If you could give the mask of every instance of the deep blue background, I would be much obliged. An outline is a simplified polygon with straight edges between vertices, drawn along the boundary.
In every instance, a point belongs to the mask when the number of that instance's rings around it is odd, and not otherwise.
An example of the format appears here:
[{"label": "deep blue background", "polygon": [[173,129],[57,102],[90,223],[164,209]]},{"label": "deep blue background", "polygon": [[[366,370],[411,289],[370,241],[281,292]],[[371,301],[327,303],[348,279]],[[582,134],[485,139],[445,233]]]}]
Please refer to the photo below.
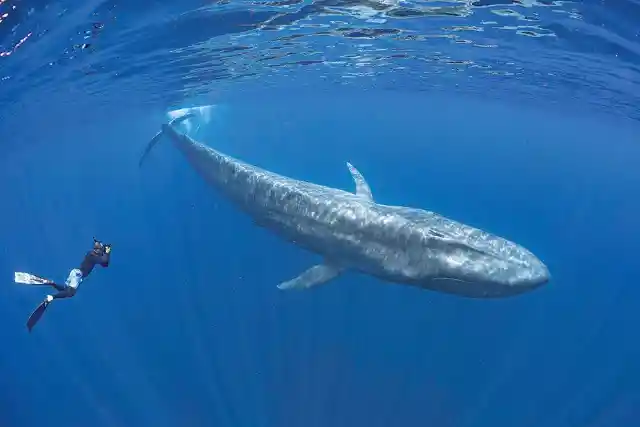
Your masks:
[{"label": "deep blue background", "polygon": [[[45,1],[1,2],[0,51],[12,53],[0,57],[0,251],[0,427],[174,426],[353,427],[437,426],[442,427],[634,427],[640,426],[640,299],[637,243],[640,239],[639,117],[640,48],[637,41],[638,2],[534,2],[414,3],[399,7],[356,1],[275,2]],[[318,258],[260,228],[204,184],[166,139],[139,170],[137,158],[172,109],[214,104],[212,119],[192,136],[235,157],[288,176],[353,191],[347,160],[363,173],[379,203],[425,208],[508,238],[532,250],[551,268],[552,282],[532,293],[502,300],[472,300],[386,283],[351,272],[312,291],[284,292],[275,287],[318,262]],[[95,270],[74,298],[54,303],[30,335],[25,328],[26,317],[50,290],[11,283],[14,271],[26,271],[62,281],[90,247],[94,236],[113,244],[112,265]],[[376,22],[352,16],[363,4],[385,10]],[[446,7],[422,16],[420,7]]]},{"label": "deep blue background", "polygon": [[[632,196],[640,181],[634,165],[640,150],[634,143],[635,124],[587,118],[570,118],[472,101],[385,94],[383,98],[337,93],[283,98],[264,107],[240,98],[218,107],[210,124],[198,131],[198,138],[228,153],[280,173],[346,189],[354,188],[344,161],[352,161],[366,176],[378,202],[427,208],[508,237],[532,249],[548,263],[554,279],[547,287],[517,298],[494,301],[469,300],[383,283],[353,273],[315,290],[286,293],[275,287],[316,262],[318,258],[283,242],[255,225],[205,186],[170,144],[161,144],[141,170],[137,168],[138,154],[165,118],[162,114],[113,112],[109,120],[68,126],[16,150],[2,160],[3,254],[0,267],[7,284],[1,288],[3,335],[1,402],[4,425],[27,426],[43,422],[75,426],[88,425],[417,425],[632,426],[638,418],[638,291],[635,283],[638,200]],[[12,271],[31,271],[60,280],[79,262],[94,235],[114,243],[111,267],[95,271],[74,299],[56,302],[30,336],[23,327],[27,314],[43,296],[43,289],[10,284]],[[43,130],[55,125],[45,115],[38,121]],[[432,105],[428,117],[420,111]]]}]

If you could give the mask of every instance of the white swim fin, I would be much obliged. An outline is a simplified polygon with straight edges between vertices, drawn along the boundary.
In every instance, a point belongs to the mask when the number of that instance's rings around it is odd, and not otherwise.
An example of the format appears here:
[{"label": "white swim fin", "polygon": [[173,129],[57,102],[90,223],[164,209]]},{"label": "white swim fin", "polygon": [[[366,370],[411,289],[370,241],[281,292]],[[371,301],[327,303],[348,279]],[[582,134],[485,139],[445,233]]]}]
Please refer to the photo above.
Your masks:
[{"label": "white swim fin", "polygon": [[21,272],[14,272],[14,279],[15,283],[34,285],[47,285],[53,283],[49,280],[29,273]]}]

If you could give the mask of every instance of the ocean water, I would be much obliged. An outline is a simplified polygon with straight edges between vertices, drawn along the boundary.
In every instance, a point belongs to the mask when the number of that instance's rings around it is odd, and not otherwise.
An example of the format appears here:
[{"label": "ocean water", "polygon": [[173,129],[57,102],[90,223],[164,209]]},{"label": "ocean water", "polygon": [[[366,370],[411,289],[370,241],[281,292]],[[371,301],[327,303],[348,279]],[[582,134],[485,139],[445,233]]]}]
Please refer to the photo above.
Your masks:
[{"label": "ocean water", "polygon": [[[640,123],[640,1],[602,1],[370,1],[366,0],[268,1],[58,1],[0,0],[0,322],[0,427],[58,426],[411,427],[634,427],[640,425],[640,293],[637,243],[640,239]],[[167,138],[161,141],[140,169],[137,162],[149,139],[181,109],[204,106],[190,136],[237,158],[287,176],[353,192],[354,184],[345,162],[351,162],[364,174],[378,203],[424,208],[507,238],[529,248],[548,265],[552,278],[547,285],[517,297],[492,300],[470,299],[385,282],[354,272],[307,291],[280,291],[276,286],[321,261],[319,257],[283,240],[257,224],[205,184]],[[13,271],[26,271],[60,281],[80,263],[94,236],[113,245],[111,266],[94,270],[74,298],[54,302],[30,334],[25,319],[51,289],[12,283]]]}]

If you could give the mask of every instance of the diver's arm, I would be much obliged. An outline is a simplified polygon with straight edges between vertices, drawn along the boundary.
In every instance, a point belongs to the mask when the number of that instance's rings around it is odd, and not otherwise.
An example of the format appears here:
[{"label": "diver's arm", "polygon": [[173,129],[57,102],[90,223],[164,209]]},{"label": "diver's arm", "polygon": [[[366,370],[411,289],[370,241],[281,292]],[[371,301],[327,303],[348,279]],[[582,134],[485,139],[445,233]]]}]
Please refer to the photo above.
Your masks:
[{"label": "diver's arm", "polygon": [[102,267],[107,267],[109,266],[110,258],[111,247],[110,245],[106,245],[104,253],[99,258],[99,262]]}]

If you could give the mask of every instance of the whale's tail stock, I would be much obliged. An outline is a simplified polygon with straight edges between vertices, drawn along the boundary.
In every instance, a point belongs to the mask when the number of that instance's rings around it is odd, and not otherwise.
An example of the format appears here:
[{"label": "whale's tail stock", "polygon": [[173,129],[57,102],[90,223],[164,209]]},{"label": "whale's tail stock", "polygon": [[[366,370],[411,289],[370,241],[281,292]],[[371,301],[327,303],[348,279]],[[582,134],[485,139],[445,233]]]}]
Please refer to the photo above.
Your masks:
[{"label": "whale's tail stock", "polygon": [[195,114],[191,113],[187,113],[172,120],[167,124],[163,124],[161,129],[150,141],[147,145],[143,153],[140,158],[139,163],[139,167],[141,167],[146,158],[151,151],[161,138],[166,130],[170,127],[177,125],[191,118],[195,117]]}]

